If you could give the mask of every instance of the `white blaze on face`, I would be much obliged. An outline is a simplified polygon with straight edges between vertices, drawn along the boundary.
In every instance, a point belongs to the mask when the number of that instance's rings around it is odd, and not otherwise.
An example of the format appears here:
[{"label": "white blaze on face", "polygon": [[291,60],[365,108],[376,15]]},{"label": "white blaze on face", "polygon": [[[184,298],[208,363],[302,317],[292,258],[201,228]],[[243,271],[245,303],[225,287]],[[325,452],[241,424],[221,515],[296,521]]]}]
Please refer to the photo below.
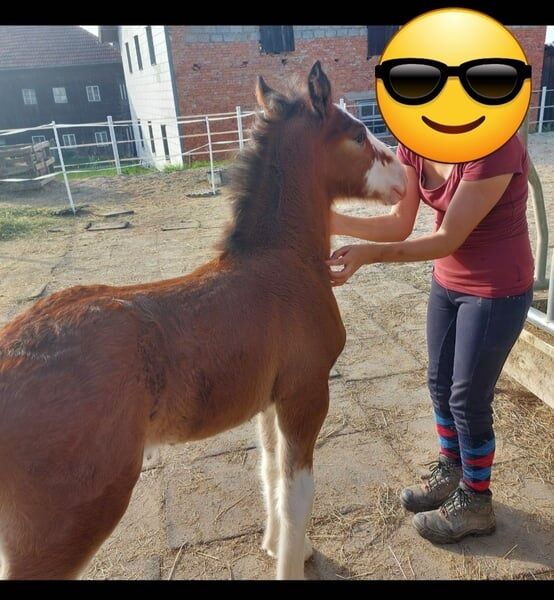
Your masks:
[{"label": "white blaze on face", "polygon": [[[381,201],[385,204],[396,204],[403,196],[406,189],[406,177],[404,168],[395,155],[384,143],[379,140],[366,129],[368,142],[373,148],[375,156],[373,163],[366,173],[365,177],[366,183],[366,190],[369,196]],[[347,114],[350,118],[359,123],[363,124],[360,120],[354,117],[339,105],[337,105],[340,110]]]},{"label": "white blaze on face", "polygon": [[368,131],[368,140],[375,150],[375,159],[372,165],[366,174],[366,188],[370,196],[376,197],[386,204],[396,204],[403,196],[406,189],[406,177],[404,168],[395,155],[384,143],[379,140]]}]

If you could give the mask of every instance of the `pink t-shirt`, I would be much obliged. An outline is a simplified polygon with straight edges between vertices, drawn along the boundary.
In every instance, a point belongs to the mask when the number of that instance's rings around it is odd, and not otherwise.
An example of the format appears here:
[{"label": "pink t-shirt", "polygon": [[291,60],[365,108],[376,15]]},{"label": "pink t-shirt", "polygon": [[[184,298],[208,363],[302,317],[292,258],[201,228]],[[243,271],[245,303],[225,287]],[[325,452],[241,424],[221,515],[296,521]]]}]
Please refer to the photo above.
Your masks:
[{"label": "pink t-shirt", "polygon": [[475,228],[460,247],[451,255],[434,261],[434,275],[439,284],[451,290],[491,298],[521,294],[531,286],[534,280],[534,265],[527,224],[526,211],[528,191],[528,158],[526,149],[518,136],[514,135],[507,143],[490,155],[480,160],[455,164],[449,178],[441,185],[434,189],[424,188],[423,159],[399,143],[397,157],[404,164],[414,167],[418,177],[420,198],[436,211],[434,232],[440,227],[446,211],[461,180],[475,181],[510,173],[514,174],[505,192],[490,212]]}]

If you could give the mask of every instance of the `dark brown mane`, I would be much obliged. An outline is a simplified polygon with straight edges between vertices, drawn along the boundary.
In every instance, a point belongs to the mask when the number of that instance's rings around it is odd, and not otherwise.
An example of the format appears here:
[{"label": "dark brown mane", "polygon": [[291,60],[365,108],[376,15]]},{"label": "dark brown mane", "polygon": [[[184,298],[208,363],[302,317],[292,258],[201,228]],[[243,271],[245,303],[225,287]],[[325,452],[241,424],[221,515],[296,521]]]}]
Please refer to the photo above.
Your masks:
[{"label": "dark brown mane", "polygon": [[233,254],[247,253],[257,247],[263,242],[266,245],[274,239],[278,227],[279,203],[283,175],[281,171],[279,158],[280,142],[279,133],[284,121],[300,114],[308,109],[302,96],[297,91],[282,108],[283,112],[280,119],[269,119],[260,112],[256,115],[248,145],[240,152],[230,172],[230,185],[233,202],[233,213],[232,222],[219,246],[224,253]]}]

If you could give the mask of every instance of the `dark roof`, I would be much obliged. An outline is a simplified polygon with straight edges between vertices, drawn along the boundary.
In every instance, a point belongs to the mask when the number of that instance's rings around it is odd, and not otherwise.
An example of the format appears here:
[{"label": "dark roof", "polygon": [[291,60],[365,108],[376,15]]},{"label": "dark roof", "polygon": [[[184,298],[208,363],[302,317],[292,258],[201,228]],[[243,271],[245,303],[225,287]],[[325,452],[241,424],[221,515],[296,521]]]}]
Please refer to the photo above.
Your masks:
[{"label": "dark roof", "polygon": [[102,44],[96,36],[79,26],[54,26],[50,25],[40,26],[4,26],[0,27],[0,70],[14,69],[45,68],[115,63],[122,61],[119,51],[107,43]]}]

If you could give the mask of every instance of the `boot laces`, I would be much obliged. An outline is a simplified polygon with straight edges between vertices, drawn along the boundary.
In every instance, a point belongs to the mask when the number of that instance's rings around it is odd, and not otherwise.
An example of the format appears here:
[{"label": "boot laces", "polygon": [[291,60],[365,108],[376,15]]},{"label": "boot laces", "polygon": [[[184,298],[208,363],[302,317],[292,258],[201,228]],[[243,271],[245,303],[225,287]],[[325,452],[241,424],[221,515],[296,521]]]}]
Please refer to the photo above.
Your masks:
[{"label": "boot laces", "polygon": [[458,487],[445,502],[440,509],[441,514],[447,518],[455,515],[468,509],[470,504],[471,499],[468,493],[460,487]]},{"label": "boot laces", "polygon": [[427,481],[427,485],[429,489],[433,489],[435,487],[441,482],[441,478],[448,474],[451,469],[449,465],[444,463],[438,460],[425,464],[430,467],[430,474]]}]

